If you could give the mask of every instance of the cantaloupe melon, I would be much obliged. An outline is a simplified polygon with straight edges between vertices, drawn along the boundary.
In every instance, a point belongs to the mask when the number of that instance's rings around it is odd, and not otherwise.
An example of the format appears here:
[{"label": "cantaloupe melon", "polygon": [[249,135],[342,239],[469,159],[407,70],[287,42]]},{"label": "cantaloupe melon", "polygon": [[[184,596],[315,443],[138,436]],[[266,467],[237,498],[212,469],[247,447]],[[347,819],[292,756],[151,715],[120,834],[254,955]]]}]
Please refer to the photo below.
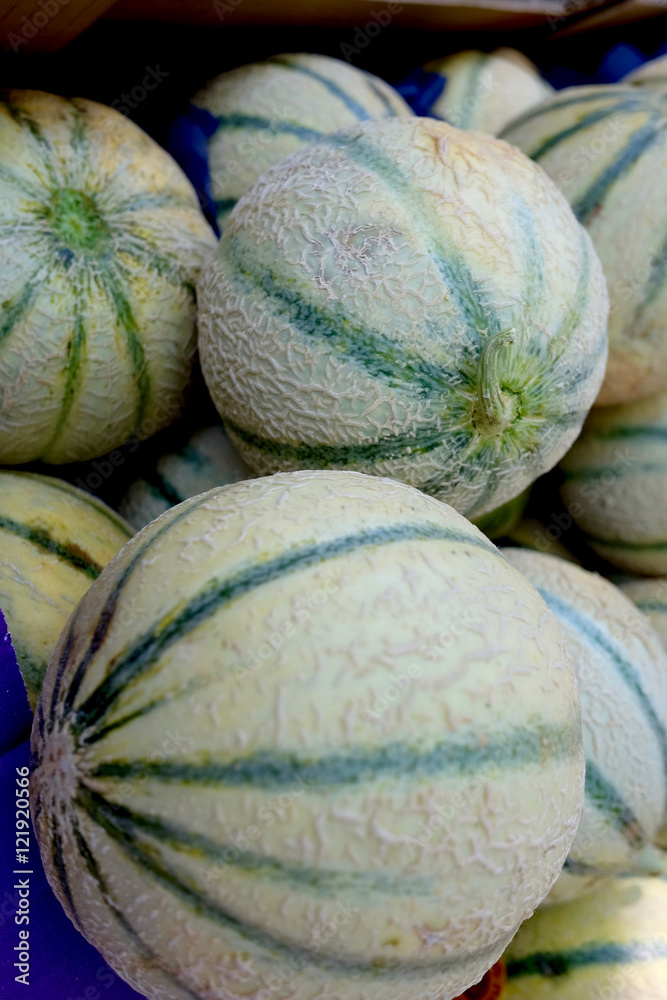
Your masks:
[{"label": "cantaloupe melon", "polygon": [[599,263],[589,239],[553,183],[520,152],[490,136],[454,129],[440,121],[417,118],[366,122],[328,137],[269,169],[236,206],[199,282],[201,365],[209,391],[242,458],[259,474],[303,468],[344,468],[403,480],[453,505],[467,517],[478,517],[511,499],[556,462],[574,440],[602,381],[606,357],[607,292]]},{"label": "cantaloupe melon", "polygon": [[[582,802],[584,766],[575,675],[554,617],[538,594],[481,533],[452,509],[399,482],[346,472],[297,472],[225,486],[175,506],[135,536],[80,603],[51,660],[33,727],[32,809],[48,879],[72,920],[124,979],[153,1000],[214,1000],[271,995],[280,1000],[343,996],[351,1000],[449,1000],[483,976],[557,877],[575,834]],[[130,607],[142,609],[120,631],[109,630]]]}]

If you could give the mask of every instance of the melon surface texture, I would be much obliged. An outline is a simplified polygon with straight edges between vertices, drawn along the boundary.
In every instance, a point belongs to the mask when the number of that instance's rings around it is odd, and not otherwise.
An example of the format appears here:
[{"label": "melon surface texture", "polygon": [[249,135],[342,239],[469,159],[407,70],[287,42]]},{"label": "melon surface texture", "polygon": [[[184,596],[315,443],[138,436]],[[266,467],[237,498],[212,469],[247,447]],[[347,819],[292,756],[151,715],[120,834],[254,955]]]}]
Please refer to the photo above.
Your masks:
[{"label": "melon surface texture", "polygon": [[586,756],[586,796],[582,817],[570,855],[546,902],[558,902],[579,895],[601,877],[642,865],[642,852],[651,843],[667,816],[667,655],[648,620],[618,588],[603,578],[553,556],[515,549],[502,549],[505,558],[534,585],[557,618],[577,672],[581,702],[584,745]]},{"label": "melon surface texture", "polygon": [[532,157],[556,182],[571,203],[574,213],[590,234],[603,266],[611,301],[609,324],[609,363],[596,405],[605,406],[628,402],[651,395],[667,385],[667,174],[667,95],[656,88],[612,85],[567,88],[518,118],[504,129],[500,135]]},{"label": "melon surface texture", "polygon": [[444,89],[429,110],[429,114],[446,121],[457,128],[474,129],[495,135],[513,119],[553,94],[553,87],[540,75],[533,63],[515,49],[502,48],[490,53],[469,50],[427,63],[423,70],[444,77]]},{"label": "melon surface texture", "polygon": [[401,483],[345,472],[298,472],[225,486],[175,506],[136,535],[80,604],[52,657],[33,726],[34,773],[30,782],[35,825],[49,882],[74,922],[130,985],[154,1000],[258,998],[313,1000],[326,994],[357,1000],[450,1000],[483,976],[556,879],[574,837],[582,805],[584,766],[576,681],[557,623],[539,595],[482,534],[453,510]]},{"label": "melon surface texture", "polygon": [[119,511],[137,531],[171,507],[189,498],[214,488],[250,478],[252,474],[234,448],[222,425],[213,425],[196,431],[180,449],[162,454],[143,469],[141,477],[131,483],[119,504]]},{"label": "melon surface texture", "polygon": [[658,878],[616,878],[608,881],[584,898],[540,910],[520,928],[506,955],[507,982],[501,995],[501,1000],[615,1000],[667,1000],[667,883]]},{"label": "melon surface texture", "polygon": [[0,100],[0,462],[14,464],[40,459],[49,463],[79,462],[109,452],[134,433],[146,436],[169,424],[179,413],[195,347],[195,280],[203,260],[215,244],[215,237],[199,209],[195,192],[179,167],[161,147],[121,114],[100,104],[77,98],[70,100],[37,91],[8,91]]},{"label": "melon surface texture", "polygon": [[303,468],[344,468],[402,480],[449,503],[467,517],[477,517],[509,501],[558,460],[574,440],[602,381],[607,352],[607,293],[600,265],[589,239],[555,185],[519,151],[489,136],[455,129],[436,120],[415,118],[368,122],[337,133],[291,156],[265,173],[232,211],[216,253],[209,259],[198,285],[201,365],[211,396],[241,457],[259,474]]},{"label": "melon surface texture", "polygon": [[667,577],[624,582],[620,587],[624,594],[629,597],[648,619],[667,650]]},{"label": "melon surface texture", "polygon": [[587,541],[598,554],[620,569],[633,573],[655,576],[667,575],[667,390],[631,404],[593,410],[579,438],[560,464],[566,478],[560,488],[562,496]]},{"label": "melon surface texture", "polygon": [[28,473],[1,470],[0,475],[0,537],[2,555],[0,559],[0,607],[6,619],[31,706],[34,710],[49,660],[66,622],[79,600],[101,573],[103,568],[133,534],[130,525],[99,500],[59,479]]},{"label": "melon surface texture", "polygon": [[667,87],[667,56],[661,56],[655,59],[650,60],[645,63],[625,76],[620,82],[625,85],[658,87],[663,88]]},{"label": "melon surface texture", "polygon": [[411,109],[394,88],[378,77],[339,59],[317,54],[291,53],[275,56],[265,61],[242,66],[222,74],[211,81],[193,97],[192,104],[207,114],[206,142],[211,188],[218,227],[222,230],[229,214],[236,202],[268,168],[305,145],[341,128],[369,119],[412,115]]}]

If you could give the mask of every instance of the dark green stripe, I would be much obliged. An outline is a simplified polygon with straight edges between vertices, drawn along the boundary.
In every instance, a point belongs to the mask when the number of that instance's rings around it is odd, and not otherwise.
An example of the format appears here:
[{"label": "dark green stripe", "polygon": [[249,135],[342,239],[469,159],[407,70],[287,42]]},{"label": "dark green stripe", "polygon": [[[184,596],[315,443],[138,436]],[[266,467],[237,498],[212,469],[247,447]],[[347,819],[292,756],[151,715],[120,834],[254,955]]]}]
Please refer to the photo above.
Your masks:
[{"label": "dark green stripe", "polygon": [[219,129],[253,129],[271,132],[276,135],[291,135],[306,143],[314,142],[322,138],[324,133],[302,125],[285,121],[268,119],[257,116],[234,113],[221,116],[215,116]]},{"label": "dark green stripe", "polygon": [[[144,236],[138,238],[127,234],[116,241],[115,248],[115,253],[129,257],[132,261],[141,263],[147,268],[171,283],[183,287],[194,299],[195,293],[194,283],[174,256],[170,254],[160,253]],[[126,280],[130,282],[135,275],[135,268],[127,266],[124,261],[119,260],[118,263]]]},{"label": "dark green stripe", "polygon": [[595,210],[599,207],[613,185],[649,148],[664,136],[662,116],[655,119],[634,134],[619,157],[601,173],[589,188],[572,206],[575,215],[582,224],[587,224]]},{"label": "dark green stripe", "polygon": [[599,440],[615,440],[639,438],[646,438],[650,440],[667,441],[667,427],[651,425],[625,425],[620,427],[604,428],[598,430],[593,426],[592,431],[595,438]]},{"label": "dark green stripe", "polygon": [[150,488],[154,494],[167,503],[168,507],[174,506],[182,502],[187,498],[180,495],[174,486],[164,477],[160,473],[156,467],[145,471],[142,478]]},{"label": "dark green stripe", "polygon": [[225,787],[250,787],[271,791],[285,787],[308,786],[310,793],[325,793],[331,789],[374,782],[387,777],[403,781],[446,774],[471,775],[491,765],[519,768],[542,761],[547,751],[551,762],[579,753],[578,732],[553,726],[533,725],[530,730],[518,729],[487,735],[488,741],[481,745],[478,737],[443,740],[425,750],[400,742],[390,742],[376,748],[359,747],[349,751],[329,754],[319,759],[299,757],[296,752],[259,751],[243,757],[221,762],[208,760],[201,762],[131,760],[102,762],[93,773],[94,777],[124,779],[141,774],[158,781]]},{"label": "dark green stripe", "polygon": [[268,62],[279,65],[304,75],[320,83],[331,95],[340,100],[351,113],[360,121],[368,120],[371,116],[368,112],[354,97],[349,94],[336,82],[310,68],[277,56],[269,59]]},{"label": "dark green stripe", "polygon": [[660,602],[656,599],[645,599],[647,600],[634,601],[636,607],[643,611],[654,613],[667,613],[667,603]]},{"label": "dark green stripe", "polygon": [[490,966],[499,949],[498,942],[479,950],[432,960],[422,959],[405,960],[386,958],[380,956],[363,959],[345,954],[326,953],[320,944],[313,948],[278,937],[253,924],[246,923],[228,909],[204,894],[195,883],[185,881],[163,866],[155,856],[142,848],[109,813],[106,801],[96,793],[81,789],[77,801],[79,806],[111,836],[127,856],[138,868],[142,876],[149,875],[189,906],[198,915],[254,944],[268,952],[266,962],[272,956],[289,960],[299,959],[302,964],[308,963],[341,976],[368,976],[374,979],[422,979],[440,974],[457,965],[464,959],[468,962],[478,958],[481,964],[487,958]]},{"label": "dark green stripe", "polygon": [[646,462],[634,463],[629,468],[618,471],[611,469],[609,465],[599,468],[586,467],[565,473],[566,481],[593,480],[612,477],[608,485],[630,474],[634,477],[639,473],[667,473],[667,462]]},{"label": "dark green stripe", "polygon": [[82,550],[76,546],[59,543],[46,532],[30,527],[5,516],[0,516],[0,529],[9,532],[46,551],[67,563],[72,567],[80,571],[93,580],[97,578],[103,568]]},{"label": "dark green stripe", "polygon": [[[627,104],[630,95],[625,87],[621,92],[615,87],[605,85],[604,87],[600,86],[598,93],[584,95],[577,93],[573,97],[555,96],[546,107],[541,103],[525,112],[517,118],[512,120],[499,134],[498,138],[504,138],[534,119],[557,112],[562,109],[599,101],[612,101],[617,100],[617,104],[610,107],[610,114],[616,110],[618,103]],[[647,109],[646,97],[637,103],[639,109]],[[572,88],[572,90],[579,90],[579,88]],[[512,142],[511,138],[506,140]]]},{"label": "dark green stripe", "polygon": [[577,134],[623,111],[647,110],[645,101],[630,99],[598,110],[592,111],[581,119],[573,124],[550,136],[534,149],[530,150],[528,154],[534,161],[538,161],[556,146]]},{"label": "dark green stripe", "polygon": [[557,952],[537,952],[520,959],[507,961],[506,970],[508,978],[532,975],[548,978],[554,978],[570,974],[580,969],[592,966],[606,966],[631,964],[658,959],[667,958],[667,945],[662,941],[644,941],[624,945],[613,943],[594,943],[580,948]]},{"label": "dark green stripe", "polygon": [[113,309],[119,327],[125,333],[128,352],[134,375],[138,395],[135,425],[139,426],[144,416],[150,392],[150,382],[144,350],[130,304],[123,290],[121,279],[112,267],[99,268],[101,284]]},{"label": "dark green stripe", "polygon": [[[136,547],[133,556],[125,566],[110,592],[98,617],[93,636],[75,671],[62,703],[63,717],[67,718],[72,710],[73,704],[90,663],[101,647],[113,619],[121,592],[137,566],[154,543],[160,539],[172,526],[207,500],[206,495],[200,495],[183,504],[181,508],[165,515],[161,526],[153,530],[146,540]],[[60,689],[65,671],[68,665],[76,634],[76,619],[71,617],[65,641],[58,665],[50,704],[49,721],[49,736],[55,724],[57,709],[60,703]]]},{"label": "dark green stripe", "polygon": [[616,670],[640,705],[649,725],[657,739],[662,753],[664,770],[667,777],[667,733],[642,685],[642,678],[625,652],[592,620],[559,598],[542,588],[537,588],[546,603],[556,615],[582,635],[592,644],[602,650],[610,659]]},{"label": "dark green stripe", "polygon": [[426,523],[411,524],[407,523],[372,529],[326,542],[288,551],[259,565],[251,565],[222,580],[213,579],[162,627],[147,632],[121,657],[117,659],[113,670],[76,712],[75,728],[80,731],[100,722],[127,687],[146,674],[169,647],[187,635],[219,609],[257,588],[290,574],[367,547],[399,542],[437,540],[479,547],[502,559],[496,547],[465,532]]},{"label": "dark green stripe", "polygon": [[58,187],[60,182],[55,166],[56,158],[50,143],[42,133],[36,121],[22,108],[16,103],[5,96],[3,103],[14,120],[21,128],[29,132],[36,143],[41,154],[41,162],[46,170],[51,186]]},{"label": "dark green stripe", "polygon": [[455,120],[452,124],[460,128],[465,129],[469,127],[469,122],[479,103],[478,89],[479,79],[488,60],[488,56],[480,52],[475,60],[469,62],[466,77],[466,98],[455,111]]},{"label": "dark green stripe", "polygon": [[203,1000],[200,994],[193,992],[184,981],[178,978],[165,967],[160,956],[147,945],[129,921],[114,898],[90,848],[83,835],[75,817],[72,824],[77,849],[90,875],[96,883],[98,888],[98,899],[106,905],[119,925],[142,957],[150,962],[152,969],[158,971],[165,976],[170,985],[176,985],[179,991],[184,993],[195,1000]]},{"label": "dark green stripe", "polygon": [[365,136],[346,130],[323,137],[321,143],[342,151],[353,161],[371,174],[375,174],[387,188],[399,196],[404,207],[409,209],[417,227],[427,236],[431,255],[445,285],[447,297],[453,301],[464,320],[470,335],[478,334],[480,347],[490,337],[501,330],[499,318],[491,303],[487,302],[478,282],[473,278],[463,254],[453,246],[447,246],[443,243],[444,231],[435,221],[432,208],[425,202],[424,193],[415,183],[413,179],[403,174],[393,158],[375,145]]},{"label": "dark green stripe", "polygon": [[563,865],[563,871],[574,876],[583,876],[585,877],[594,875],[598,876],[609,877],[609,872],[599,868],[589,863],[580,861],[568,856]]},{"label": "dark green stripe", "polygon": [[398,117],[398,111],[391,102],[388,95],[382,88],[373,74],[363,71],[366,78],[366,83],[377,99],[379,99],[383,105],[385,110],[385,117]]},{"label": "dark green stripe", "polygon": [[86,342],[86,334],[83,319],[83,307],[79,298],[76,305],[76,315],[74,321],[74,327],[66,351],[66,361],[65,382],[59,415],[54,431],[47,445],[43,450],[43,454],[48,452],[59,438],[70,412],[75,396],[77,386],[79,382],[82,358]]},{"label": "dark green stripe", "polygon": [[667,239],[665,239],[657,253],[651,257],[649,277],[644,288],[642,301],[638,305],[635,312],[634,323],[638,323],[642,314],[655,300],[663,288],[667,277]]},{"label": "dark green stripe", "polygon": [[440,398],[451,390],[452,382],[461,373],[449,371],[441,365],[429,362],[410,349],[410,344],[369,329],[348,315],[342,303],[312,305],[300,296],[298,289],[282,284],[274,274],[258,267],[253,254],[246,249],[237,235],[221,242],[220,253],[226,263],[226,274],[233,284],[243,287],[249,294],[259,289],[266,297],[278,316],[297,329],[304,338],[323,338],[332,354],[356,365],[372,378],[381,379],[390,388],[406,391],[425,399]]},{"label": "dark green stripe", "polygon": [[26,314],[37,298],[43,287],[41,283],[37,281],[37,276],[44,266],[43,260],[38,268],[31,276],[27,277],[21,290],[15,295],[0,305],[0,344],[12,333],[17,324]]},{"label": "dark green stripe", "polygon": [[131,839],[143,834],[175,851],[220,863],[251,874],[261,874],[263,880],[288,883],[295,890],[311,890],[320,895],[330,896],[349,890],[356,894],[372,892],[402,897],[432,897],[433,880],[430,875],[404,875],[400,873],[335,869],[309,866],[239,849],[234,844],[215,841],[206,836],[165,821],[158,817],[135,812],[123,806],[98,802],[99,808],[114,819]]},{"label": "dark green stripe", "polygon": [[238,198],[231,198],[219,199],[214,200],[213,205],[216,216],[225,213],[230,212],[238,202]]},{"label": "dark green stripe", "polygon": [[667,540],[661,540],[641,542],[632,542],[601,538],[586,532],[586,540],[594,544],[604,546],[617,550],[623,550],[645,552],[653,550],[662,551],[667,548]]},{"label": "dark green stripe", "polygon": [[616,828],[635,849],[647,843],[648,838],[640,822],[614,785],[605,777],[595,763],[587,758],[586,762],[585,795],[590,802],[611,821]]},{"label": "dark green stripe", "polygon": [[52,866],[69,909],[69,915],[76,927],[81,931],[82,927],[73,899],[66,868],[62,846],[62,841],[58,827],[60,817],[50,817],[51,849],[51,858]]}]

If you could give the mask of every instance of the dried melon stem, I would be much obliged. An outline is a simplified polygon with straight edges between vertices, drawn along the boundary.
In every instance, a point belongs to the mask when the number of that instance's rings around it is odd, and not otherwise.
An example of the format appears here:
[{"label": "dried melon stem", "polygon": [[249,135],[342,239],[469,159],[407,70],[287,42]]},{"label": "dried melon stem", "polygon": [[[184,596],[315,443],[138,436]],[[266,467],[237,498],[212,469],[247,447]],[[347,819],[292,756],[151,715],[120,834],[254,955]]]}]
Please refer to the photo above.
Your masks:
[{"label": "dried melon stem", "polygon": [[511,328],[498,332],[490,337],[482,349],[478,364],[477,392],[478,396],[475,417],[475,422],[478,429],[498,434],[503,432],[514,422],[517,412],[517,399],[515,395],[506,393],[502,390],[498,373],[498,354],[501,349],[514,343],[515,331]]}]

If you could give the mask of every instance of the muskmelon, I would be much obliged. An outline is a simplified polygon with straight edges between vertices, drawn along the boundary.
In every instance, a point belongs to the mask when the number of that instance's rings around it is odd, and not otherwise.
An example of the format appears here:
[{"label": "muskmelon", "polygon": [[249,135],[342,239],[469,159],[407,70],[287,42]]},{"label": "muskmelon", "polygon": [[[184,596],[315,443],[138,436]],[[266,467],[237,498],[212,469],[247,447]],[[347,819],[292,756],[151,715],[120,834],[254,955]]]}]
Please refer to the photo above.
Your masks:
[{"label": "muskmelon", "polygon": [[252,474],[237,453],[221,425],[212,425],[198,430],[187,439],[181,447],[158,455],[143,466],[141,476],[132,482],[118,504],[119,511],[137,531],[171,507],[191,497],[217,487],[250,478]]},{"label": "muskmelon", "polygon": [[456,127],[481,131],[496,134],[513,119],[554,93],[553,87],[544,79],[531,61],[515,49],[500,48],[491,53],[469,50],[431,61],[424,66],[424,70],[443,78],[443,89],[427,113],[444,120]]},{"label": "muskmelon", "polygon": [[580,437],[560,464],[565,477],[560,489],[563,498],[590,546],[601,556],[620,569],[633,573],[660,576],[667,573],[667,392],[663,391],[649,398],[625,405],[594,410],[586,422]]},{"label": "muskmelon", "polygon": [[582,709],[582,721],[586,762],[586,796],[581,822],[570,854],[548,901],[557,902],[580,894],[602,876],[643,866],[642,853],[651,842],[667,817],[667,654],[645,616],[612,583],[569,562],[535,552],[507,548],[502,550],[505,558],[533,584],[557,618],[577,672]]},{"label": "muskmelon", "polygon": [[[279,1000],[342,996],[352,1000],[448,1000],[480,979],[556,879],[576,831],[583,792],[584,765],[575,675],[554,617],[532,587],[479,531],[450,508],[401,483],[352,473],[314,471],[278,475],[219,488],[175,506],[137,534],[82,600],[53,654],[33,725],[32,809],[48,880],[73,921],[124,979],[153,1000],[227,1000],[270,993]],[[119,631],[109,629],[136,602],[142,610]]]},{"label": "muskmelon", "polygon": [[507,982],[501,994],[501,1000],[667,1000],[667,883],[659,879],[643,878],[619,878],[609,880],[584,898],[539,910],[521,927],[506,954]]},{"label": "muskmelon", "polygon": [[89,494],[59,479],[35,474],[1,470],[0,475],[0,534],[2,549],[0,564],[0,607],[6,619],[30,704],[34,710],[49,659],[68,618],[79,600],[109,562],[132,535],[132,528],[109,507]]},{"label": "muskmelon", "polygon": [[560,540],[564,533],[558,524],[548,523],[536,516],[522,518],[508,533],[507,538],[515,547],[533,550],[561,558],[579,565],[580,561]]},{"label": "muskmelon", "polygon": [[343,127],[368,119],[412,115],[412,111],[397,91],[381,79],[342,60],[319,54],[289,53],[275,56],[264,61],[241,66],[217,76],[194,95],[188,115],[177,121],[172,133],[172,145],[191,144],[195,136],[206,151],[212,207],[221,231],[233,206],[265,170],[299,148]]},{"label": "muskmelon", "polygon": [[606,358],[607,293],[599,263],[587,235],[552,182],[519,151],[487,135],[460,130],[429,118],[371,121],[337,133],[296,153],[268,171],[236,206],[199,282],[201,365],[209,391],[242,458],[259,474],[303,468],[345,468],[402,480],[453,505],[464,516],[477,517],[510,500],[557,461],[577,435],[602,380]]},{"label": "muskmelon", "polygon": [[615,85],[599,85],[569,88],[521,116],[502,131],[502,137],[527,153],[549,174],[567,196],[577,217],[589,232],[601,260],[609,288],[611,307],[609,323],[609,363],[597,405],[613,405],[643,398],[667,386],[667,126],[667,94],[652,88]]},{"label": "muskmelon", "polygon": [[201,212],[193,188],[172,158],[121,113],[88,100],[63,98],[41,92],[13,90],[0,95],[0,462],[14,464],[40,459],[51,464],[82,461],[113,450],[133,433],[143,436],[172,422],[179,412],[195,346],[195,277],[216,239]]}]

